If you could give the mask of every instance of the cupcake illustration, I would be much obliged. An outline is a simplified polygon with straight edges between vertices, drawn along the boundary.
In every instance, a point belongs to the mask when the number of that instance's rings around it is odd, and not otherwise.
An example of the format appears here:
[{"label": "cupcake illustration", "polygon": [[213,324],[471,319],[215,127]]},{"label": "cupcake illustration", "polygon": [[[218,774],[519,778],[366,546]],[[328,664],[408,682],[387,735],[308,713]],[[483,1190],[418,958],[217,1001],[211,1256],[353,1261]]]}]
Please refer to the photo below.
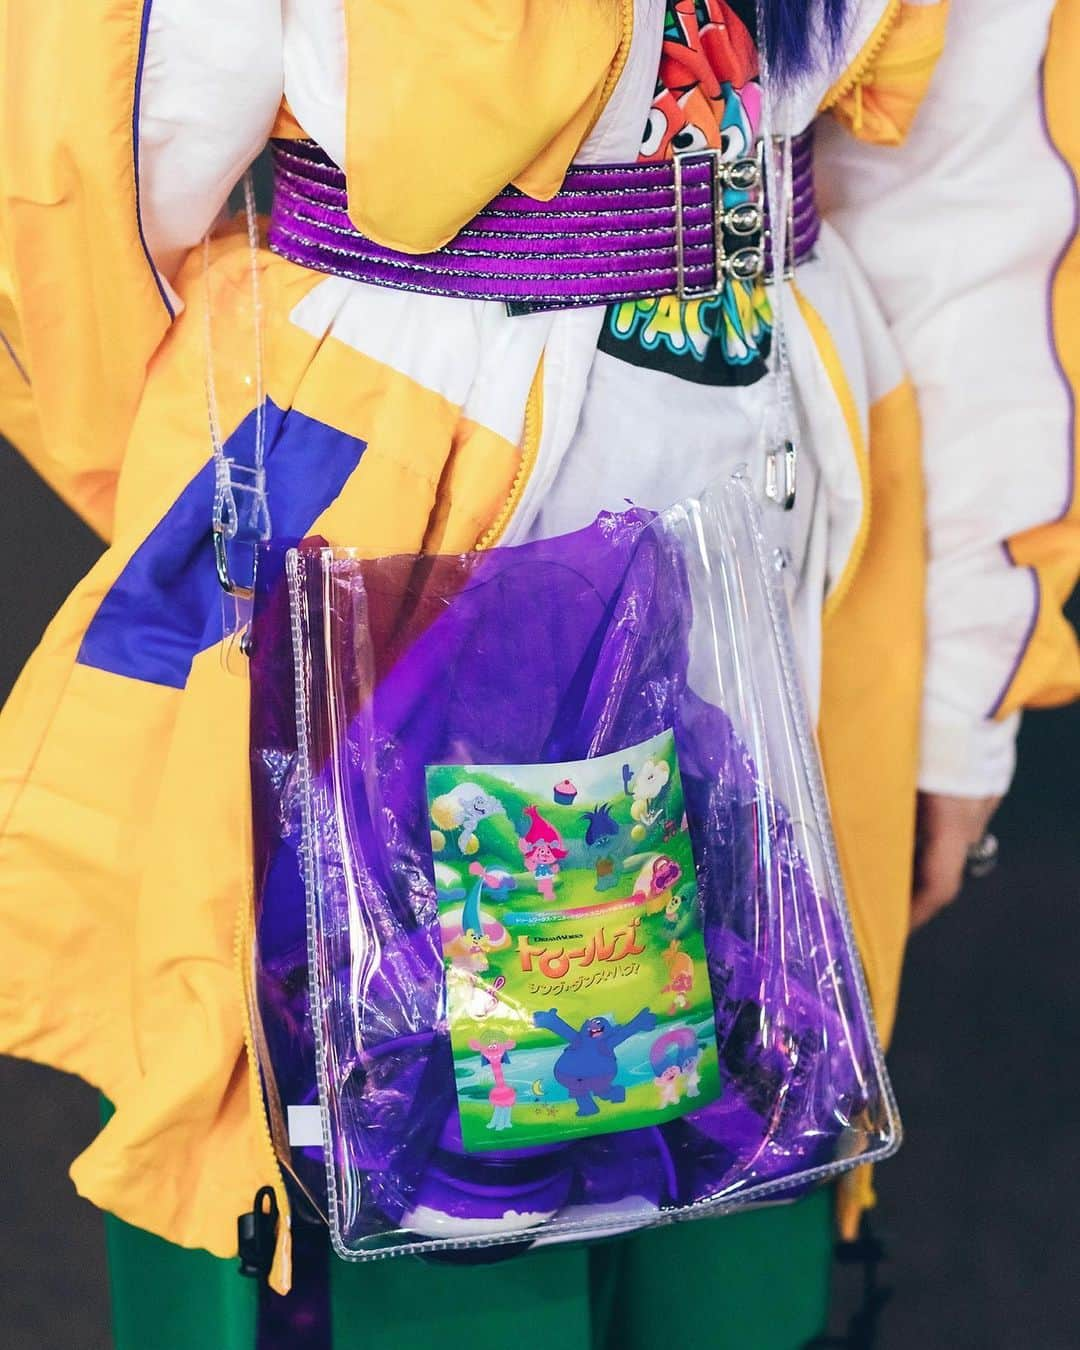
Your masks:
[{"label": "cupcake illustration", "polygon": [[553,791],[555,804],[572,805],[578,794],[578,789],[572,781],[567,778],[556,784]]}]

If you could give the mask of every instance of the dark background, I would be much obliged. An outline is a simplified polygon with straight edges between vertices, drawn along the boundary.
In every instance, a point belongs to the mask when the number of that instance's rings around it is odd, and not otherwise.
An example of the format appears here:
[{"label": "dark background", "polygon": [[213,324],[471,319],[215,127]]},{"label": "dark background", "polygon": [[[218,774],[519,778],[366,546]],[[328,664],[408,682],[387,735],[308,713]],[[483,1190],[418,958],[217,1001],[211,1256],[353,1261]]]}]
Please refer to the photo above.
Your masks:
[{"label": "dark background", "polygon": [[[1078,1243],[1080,1096],[1077,1077],[1080,1016],[1080,843],[1077,778],[1080,761],[1080,708],[1029,715],[1024,724],[1019,777],[996,825],[1003,859],[995,876],[970,886],[960,903],[912,942],[897,1032],[890,1060],[908,1136],[902,1152],[879,1171],[880,1205],[875,1222],[890,1251],[881,1279],[895,1291],[880,1320],[876,1350],[1078,1350],[1080,1346]],[[0,1344],[8,1350],[108,1350],[108,1303],[100,1216],[74,1195],[65,1167],[96,1133],[96,1094],[79,1082],[42,1068],[0,1058]],[[0,586],[0,692],[5,692],[63,598],[97,556],[99,544],[5,447],[0,446],[0,536],[5,540],[5,570]],[[860,1302],[859,1273],[845,1269],[836,1278],[834,1326],[840,1331]]]}]

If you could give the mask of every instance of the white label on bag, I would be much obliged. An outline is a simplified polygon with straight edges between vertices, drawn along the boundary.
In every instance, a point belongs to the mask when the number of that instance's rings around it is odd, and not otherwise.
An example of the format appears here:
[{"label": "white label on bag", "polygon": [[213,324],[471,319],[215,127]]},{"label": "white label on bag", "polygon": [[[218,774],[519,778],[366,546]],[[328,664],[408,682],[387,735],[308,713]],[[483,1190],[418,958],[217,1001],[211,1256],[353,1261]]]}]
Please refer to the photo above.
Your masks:
[{"label": "white label on bag", "polygon": [[318,1105],[288,1105],[287,1110],[289,1142],[291,1146],[301,1147],[322,1146],[323,1140],[321,1110]]}]

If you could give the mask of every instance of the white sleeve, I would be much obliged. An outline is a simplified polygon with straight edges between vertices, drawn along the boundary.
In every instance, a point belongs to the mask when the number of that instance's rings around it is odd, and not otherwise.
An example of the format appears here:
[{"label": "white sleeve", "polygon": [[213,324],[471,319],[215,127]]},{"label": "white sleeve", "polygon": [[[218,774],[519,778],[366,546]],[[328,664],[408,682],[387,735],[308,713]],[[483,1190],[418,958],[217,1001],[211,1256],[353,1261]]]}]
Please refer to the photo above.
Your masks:
[{"label": "white sleeve", "polygon": [[1034,632],[1041,599],[1036,569],[1014,565],[1009,540],[1063,517],[1073,491],[1072,393],[1059,362],[1049,308],[1050,286],[1076,226],[1074,179],[1048,134],[1043,111],[1042,68],[1054,0],[963,0],[952,8],[944,56],[908,139],[899,148],[860,144],[837,125],[824,126],[819,141],[826,214],[859,259],[889,320],[917,393],[923,425],[928,537],[928,627],[920,786],[927,791],[978,796],[1005,792],[1013,773],[1018,715],[998,716]]},{"label": "white sleeve", "polygon": [[146,0],[137,107],[136,165],[141,226],[148,253],[165,281],[173,277],[187,251],[198,243],[223,206],[232,188],[266,143],[283,95],[281,0]]}]

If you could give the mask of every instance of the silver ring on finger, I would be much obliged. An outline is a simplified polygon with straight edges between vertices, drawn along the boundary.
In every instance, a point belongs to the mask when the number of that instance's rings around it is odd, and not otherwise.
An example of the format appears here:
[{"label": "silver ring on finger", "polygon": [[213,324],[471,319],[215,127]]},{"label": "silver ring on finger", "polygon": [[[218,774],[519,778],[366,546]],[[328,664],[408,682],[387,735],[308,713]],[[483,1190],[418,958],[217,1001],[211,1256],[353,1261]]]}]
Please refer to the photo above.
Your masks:
[{"label": "silver ring on finger", "polygon": [[970,847],[967,854],[965,869],[966,876],[972,879],[981,879],[993,872],[999,862],[999,844],[995,835],[988,832],[975,844]]}]

